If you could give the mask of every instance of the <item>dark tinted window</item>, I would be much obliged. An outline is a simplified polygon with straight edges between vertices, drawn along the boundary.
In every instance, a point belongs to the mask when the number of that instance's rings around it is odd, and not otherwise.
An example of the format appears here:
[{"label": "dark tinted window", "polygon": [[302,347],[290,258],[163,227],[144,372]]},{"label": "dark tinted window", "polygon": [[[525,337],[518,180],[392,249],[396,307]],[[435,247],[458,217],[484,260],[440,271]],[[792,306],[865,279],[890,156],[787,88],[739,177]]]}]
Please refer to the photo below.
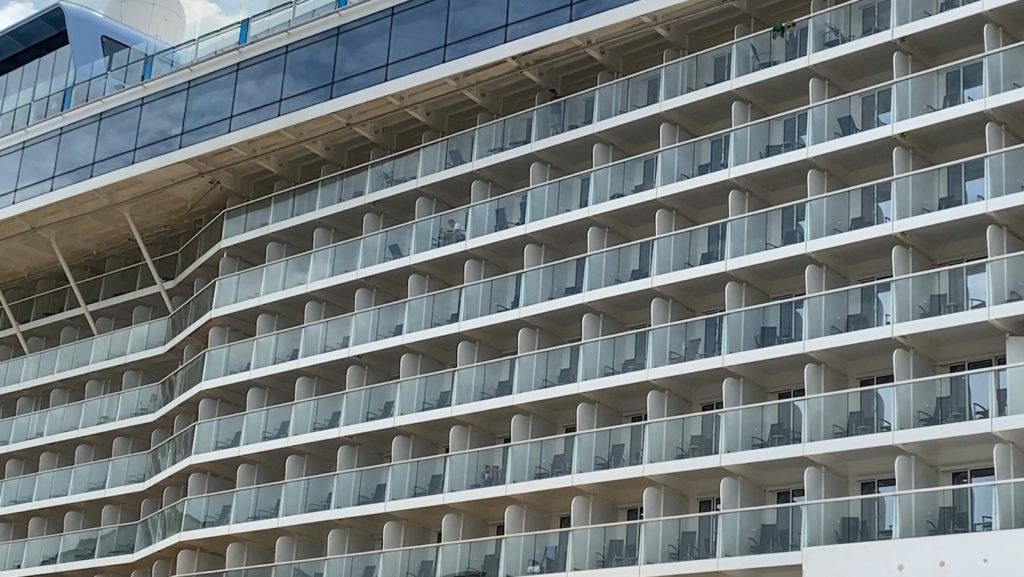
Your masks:
[{"label": "dark tinted window", "polygon": [[138,125],[141,107],[137,107],[102,118],[100,124],[99,136],[96,148],[96,160],[102,160],[134,149],[136,132]]},{"label": "dark tinted window", "polygon": [[161,141],[173,136],[180,134],[184,116],[187,91],[181,90],[175,93],[148,101],[143,105],[138,133],[138,146],[145,146],[152,143]]},{"label": "dark tinted window", "polygon": [[0,194],[12,191],[16,188],[17,178],[22,152],[20,149],[0,154]]},{"label": "dark tinted window", "polygon": [[188,93],[184,125],[184,131],[188,131],[230,118],[236,80],[235,73],[231,72],[209,81],[198,83],[190,87]]},{"label": "dark tinted window", "polygon": [[380,83],[386,80],[386,68],[380,68],[360,75],[347,78],[335,83],[332,95],[332,97],[337,97],[369,87]]},{"label": "dark tinted window", "polygon": [[493,47],[502,44],[505,40],[505,29],[498,29],[457,42],[448,45],[445,52],[445,60],[449,61]]},{"label": "dark tinted window", "polygon": [[579,19],[607,10],[629,3],[632,0],[576,0],[573,10],[572,16],[574,20]]},{"label": "dark tinted window", "polygon": [[281,93],[285,56],[282,54],[238,70],[233,113],[236,115],[262,107],[279,100]]},{"label": "dark tinted window", "polygon": [[567,8],[570,4],[570,0],[509,0],[508,15],[508,21],[513,22],[528,19],[535,16],[556,10],[563,7]]},{"label": "dark tinted window", "polygon": [[341,32],[338,38],[335,71],[335,78],[340,80],[378,68],[386,65],[388,59],[391,19],[388,17],[357,27]]},{"label": "dark tinted window", "polygon": [[54,137],[25,147],[23,155],[21,168],[19,172],[18,183],[19,188],[40,182],[52,177],[57,153],[58,138]]},{"label": "dark tinted window", "polygon": [[97,121],[66,132],[61,136],[55,174],[62,174],[92,164],[99,126]]},{"label": "dark tinted window", "polygon": [[286,98],[309,91],[316,88],[332,84],[335,58],[336,40],[332,35],[331,37],[289,51],[286,57],[283,91],[282,97]]},{"label": "dark tinted window", "polygon": [[[416,7],[395,12],[392,25],[390,56],[388,60],[392,63],[442,47],[445,39],[447,19],[447,0],[432,0],[421,3]],[[389,72],[389,77],[395,76]]]},{"label": "dark tinted window", "polygon": [[564,24],[569,22],[571,14],[569,5],[550,12],[546,12],[517,22],[510,22],[506,34],[507,39],[509,41],[523,37]]},{"label": "dark tinted window", "polygon": [[448,23],[448,34],[447,41],[451,43],[468,38],[503,27],[505,25],[508,7],[508,0],[449,0],[450,4]]},{"label": "dark tinted window", "polygon": [[[0,206],[96,176],[308,106],[495,46],[627,2],[621,0],[411,0],[330,31],[256,57],[236,67],[218,71],[191,82],[187,88],[175,88],[102,114],[65,129],[65,134],[56,131],[0,155]],[[0,120],[0,131],[27,123],[29,109],[14,99],[5,100]],[[82,104],[86,92],[101,92],[106,79],[101,78],[74,88],[71,103]],[[32,75],[22,75],[20,70],[5,78],[8,84],[29,88]],[[154,71],[167,72],[165,63],[154,61]],[[59,109],[63,95],[53,96]]]}]

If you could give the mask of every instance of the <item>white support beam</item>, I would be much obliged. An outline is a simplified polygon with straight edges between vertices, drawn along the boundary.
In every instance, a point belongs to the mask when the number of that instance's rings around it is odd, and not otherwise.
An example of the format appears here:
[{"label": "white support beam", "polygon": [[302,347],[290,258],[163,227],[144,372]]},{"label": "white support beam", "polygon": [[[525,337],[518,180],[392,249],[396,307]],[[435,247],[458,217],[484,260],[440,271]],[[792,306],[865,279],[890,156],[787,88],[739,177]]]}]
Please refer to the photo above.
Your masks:
[{"label": "white support beam", "polygon": [[756,0],[752,2],[749,0],[734,0],[732,4],[737,9],[745,14],[749,15],[753,20],[762,26],[767,27],[771,25],[771,21],[770,17],[756,6],[760,4],[760,0]]},{"label": "white support beam", "polygon": [[448,85],[457,90],[467,98],[479,106],[492,113],[500,113],[500,101],[495,94],[471,83],[463,82],[461,76],[454,76],[445,79]]},{"label": "white support beam", "polygon": [[534,65],[517,57],[509,57],[504,60],[518,69],[519,73],[542,88],[548,89],[557,86],[559,78],[555,78],[553,74],[545,67],[534,67]]},{"label": "white support beam", "polygon": [[13,312],[5,295],[1,289],[0,292],[0,303],[8,319],[23,350],[27,356],[30,352],[26,340],[20,328],[19,324],[15,318]]},{"label": "white support beam", "polygon": [[212,183],[220,184],[226,189],[236,193],[241,190],[241,184],[237,176],[225,170],[214,167],[197,158],[187,159],[184,163],[196,170],[198,174],[208,177]]},{"label": "white support beam", "polygon": [[143,257],[166,306],[168,313],[173,312],[173,306],[170,298],[163,281],[158,272],[154,262],[149,252],[139,231],[130,214],[127,210],[122,210],[124,215],[135,240],[138,245]]},{"label": "white support beam", "polygon": [[314,154],[323,160],[334,164],[338,166],[346,166],[346,162],[345,155],[337,150],[331,145],[320,139],[307,141],[302,143],[303,148]]},{"label": "white support beam", "polygon": [[602,65],[608,70],[614,72],[622,72],[622,57],[617,51],[598,45],[594,45],[591,40],[577,37],[573,39],[574,44],[582,48],[589,56]]},{"label": "white support beam", "polygon": [[94,335],[99,335],[98,328],[78,285],[61,250],[53,237],[47,236],[64,273],[75,296]]},{"label": "white support beam", "polygon": [[297,167],[290,163],[285,162],[274,156],[269,156],[255,161],[258,165],[276,175],[293,183],[301,182],[299,171]]},{"label": "white support beam", "polygon": [[651,25],[654,31],[670,43],[685,52],[689,50],[689,35],[684,29],[681,23],[672,23],[658,24],[662,20],[655,14],[648,14],[641,17],[641,21]]},{"label": "white support beam", "polygon": [[428,127],[439,133],[444,133],[446,130],[446,120],[440,114],[436,114],[430,107],[423,106],[404,107],[406,113]]},{"label": "white support beam", "polygon": [[482,108],[487,111],[495,114],[499,114],[501,110],[501,104],[499,98],[492,92],[486,91],[479,89],[463,89],[461,93]]},{"label": "white support beam", "polygon": [[353,131],[362,136],[374,144],[386,150],[392,150],[394,147],[394,139],[393,134],[389,136],[383,128],[375,123],[366,123],[358,125],[350,125]]},{"label": "white support beam", "polygon": [[400,95],[390,95],[385,98],[392,104],[400,108],[406,113],[426,126],[438,132],[444,133],[446,121],[439,115],[435,115],[433,109],[423,104],[407,104],[405,98]]}]

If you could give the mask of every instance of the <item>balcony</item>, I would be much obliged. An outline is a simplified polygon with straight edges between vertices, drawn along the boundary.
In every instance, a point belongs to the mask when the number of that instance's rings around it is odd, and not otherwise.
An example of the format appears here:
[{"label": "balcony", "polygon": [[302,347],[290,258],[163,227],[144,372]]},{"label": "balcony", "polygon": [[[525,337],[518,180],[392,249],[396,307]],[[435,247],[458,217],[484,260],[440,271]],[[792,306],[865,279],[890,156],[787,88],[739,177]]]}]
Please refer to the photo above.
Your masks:
[{"label": "balcony", "polygon": [[[800,550],[811,547],[1022,528],[1018,517],[1009,506],[1022,487],[1019,479],[992,483],[932,488],[886,494],[822,500],[542,532],[528,533],[382,551],[368,551],[343,556],[233,569],[229,573],[259,576],[273,569],[358,577],[404,571],[419,577],[462,575],[529,575],[669,564],[682,571],[688,562],[715,560],[715,567],[723,570],[733,566],[731,559],[774,554],[771,565],[800,565]],[[126,537],[128,525],[2,544],[0,558],[4,570],[24,569],[127,554],[154,545],[153,525],[142,527],[135,544]],[[164,516],[161,521],[185,520],[180,511],[175,515]],[[229,574],[223,570],[195,574],[216,577]]]}]

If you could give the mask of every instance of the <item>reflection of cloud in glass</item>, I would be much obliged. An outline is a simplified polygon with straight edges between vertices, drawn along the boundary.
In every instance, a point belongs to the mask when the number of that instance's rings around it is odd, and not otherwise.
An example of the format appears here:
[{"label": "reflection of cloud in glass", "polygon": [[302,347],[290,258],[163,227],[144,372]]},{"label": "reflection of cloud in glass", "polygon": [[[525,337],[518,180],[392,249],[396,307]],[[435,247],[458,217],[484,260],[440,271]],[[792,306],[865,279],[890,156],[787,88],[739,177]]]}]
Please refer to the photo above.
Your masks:
[{"label": "reflection of cloud in glass", "polygon": [[188,19],[188,31],[191,36],[199,35],[222,27],[237,21],[244,16],[241,4],[248,4],[246,0],[223,1],[219,2],[212,0],[181,0]]},{"label": "reflection of cloud in glass", "polygon": [[[289,0],[180,0],[187,16],[188,22],[184,39],[209,32],[233,23],[250,14],[287,2]],[[4,2],[0,0],[0,31],[57,2],[55,0],[17,0]],[[106,8],[107,0],[69,0],[75,3],[102,12]]]},{"label": "reflection of cloud in glass", "polygon": [[44,3],[31,0],[14,0],[16,1],[6,3],[0,6],[0,30],[3,30],[33,14],[37,9],[42,7]]}]

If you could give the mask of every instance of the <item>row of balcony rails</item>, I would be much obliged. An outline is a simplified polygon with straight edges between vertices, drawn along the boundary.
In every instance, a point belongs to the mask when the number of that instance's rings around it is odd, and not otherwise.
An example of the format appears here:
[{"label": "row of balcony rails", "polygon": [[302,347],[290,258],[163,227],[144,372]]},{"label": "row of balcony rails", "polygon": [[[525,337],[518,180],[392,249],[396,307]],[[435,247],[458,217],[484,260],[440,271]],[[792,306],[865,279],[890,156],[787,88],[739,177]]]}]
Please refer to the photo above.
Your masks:
[{"label": "row of balcony rails", "polygon": [[[730,66],[722,75],[720,62],[742,46],[767,41],[766,55],[779,40],[768,31],[687,57],[442,139],[223,211],[179,250],[154,261],[165,279],[181,273],[223,241],[373,193],[379,192],[539,141],[730,80]],[[665,184],[710,173],[767,156],[775,155],[1017,88],[1024,84],[1020,46],[990,55],[999,62],[988,64],[986,78],[979,78],[980,62],[966,61],[958,67],[929,71],[891,83],[892,87],[840,97],[789,118],[755,122],[731,139],[726,135],[692,141],[676,147],[675,155],[667,152],[679,177],[654,173],[676,172],[644,166],[638,170],[616,164],[594,172],[594,185],[608,180],[607,190],[583,188],[551,194],[552,183],[541,188],[546,199],[534,199],[527,211],[511,204],[502,213],[476,218],[478,226],[487,229],[507,227],[599,202],[653,187],[656,179]],[[143,263],[84,282],[87,301],[148,287],[152,278]],[[17,319],[29,322],[57,313],[73,302],[69,287],[64,287],[11,304]],[[814,16],[836,20],[838,31],[850,26],[852,10],[886,2],[882,0],[861,0]],[[953,93],[950,83],[936,80],[939,73],[960,74],[964,76]],[[806,41],[807,20],[789,34]],[[612,186],[630,172],[632,186]],[[857,34],[843,33],[844,43]]]},{"label": "row of balcony rails", "polygon": [[[69,58],[56,55],[48,66],[36,63],[12,70],[0,78],[0,134],[10,133],[95,100],[191,66],[200,61],[334,12],[354,3],[345,0],[292,0],[266,9],[239,22],[199,36],[170,48],[146,44],[128,47],[87,65],[77,67]],[[908,24],[979,0],[912,0],[908,2],[892,2],[888,0],[857,0],[795,20],[785,34],[780,35],[769,30],[761,31],[690,56],[693,81],[680,85],[679,94],[760,71],[887,31],[893,27]]]},{"label": "row of balcony rails", "polygon": [[[1011,365],[717,410],[670,417],[385,464],[186,498],[183,507],[193,517],[218,525],[452,493],[627,468],[642,476],[652,465],[694,459],[710,468],[717,466],[721,456],[772,448],[801,446],[813,453],[815,443],[871,436],[886,447],[897,441],[900,432],[968,422],[987,422],[1024,412],[1024,388],[1013,384],[1024,372],[1021,365]],[[350,414],[359,411],[357,423],[391,418],[395,401],[351,403],[351,394],[336,394],[197,422],[149,451],[0,480],[0,508],[109,490],[138,484],[153,485],[170,469],[194,456],[281,440],[300,443],[302,434],[324,439],[322,431],[345,431]],[[433,378],[408,380],[419,386],[409,394],[420,403]],[[445,390],[421,403],[443,410]],[[843,448],[830,443],[829,451]]]},{"label": "row of balcony rails", "polygon": [[[450,211],[224,277],[207,286],[167,317],[9,360],[0,364],[0,384],[7,386],[163,346],[214,308],[306,284],[480,237],[655,188],[658,174],[663,182],[680,167],[680,150],[672,149],[626,161]],[[685,268],[723,260],[726,243],[729,258],[990,199],[1024,190],[1024,170],[1018,161],[1019,147],[981,159],[952,164],[841,191],[816,198],[673,234],[678,250],[671,250],[671,266]],[[687,160],[696,151],[716,138],[685,144]],[[643,277],[642,256],[629,276]],[[661,250],[656,262],[663,271],[667,251]],[[657,238],[655,245],[667,245],[666,238]],[[754,123],[769,126],[776,119]],[[734,143],[744,139],[735,137],[726,139]]]},{"label": "row of balcony rails", "polygon": [[[205,572],[198,575],[259,577],[282,574],[365,577],[379,575],[411,575],[418,577],[473,575],[485,577],[533,575],[760,555],[794,553],[810,547],[1024,528],[1024,514],[1019,504],[1024,496],[1024,481],[1004,481],[940,487],[658,518],[629,522],[518,534],[397,549],[371,551],[264,566]],[[152,552],[174,534],[276,516],[251,496],[245,503],[211,503],[212,509],[191,507],[192,501],[181,501],[140,522],[0,543],[0,570],[11,571]],[[306,505],[316,505],[297,495],[277,502],[277,507],[299,514]],[[234,521],[235,506],[240,506],[253,516]],[[798,555],[791,563],[801,563]]]},{"label": "row of balcony rails", "polygon": [[[695,254],[711,254],[706,243],[716,229],[727,239],[732,226],[714,225],[629,245],[331,318],[207,349],[159,382],[0,420],[0,444],[10,444],[154,413],[202,382],[330,353],[334,355],[395,338],[436,334],[434,330],[590,291],[636,282],[638,288],[693,266]],[[704,317],[498,361],[525,377],[516,392],[526,391],[530,378],[561,383],[658,366],[781,345],[1016,302],[1024,296],[1024,279],[1020,273],[1021,254],[958,265]],[[157,348],[169,341],[166,318],[2,364],[5,374],[43,376]],[[253,287],[266,286],[261,280],[275,265],[230,276],[221,284],[211,284],[192,302],[191,319],[203,318],[222,292],[242,286],[231,282],[249,277]],[[278,277],[298,279],[295,287],[308,281],[306,274],[330,273],[331,266],[310,265],[337,254],[337,247],[304,255],[303,274]],[[457,388],[451,400],[459,404],[512,393],[509,387],[487,391],[479,384],[469,388]],[[601,365],[587,364],[582,373],[573,358],[582,348],[601,359]],[[765,218],[781,208],[745,217],[756,224],[777,219]],[[706,265],[721,259],[723,251],[715,249],[715,258],[699,258]],[[756,227],[745,227],[745,239],[750,240]],[[834,195],[808,202],[842,200]],[[510,375],[493,382],[513,382]],[[303,254],[290,261],[303,263]],[[507,367],[499,374],[512,375]]]},{"label": "row of balcony rails", "polygon": [[[1024,170],[1024,146],[919,172],[729,219],[498,277],[340,317],[352,319],[347,347],[495,314],[624,283],[638,281],[777,248],[928,213],[971,203],[979,198],[997,198],[1023,189],[1016,173]],[[418,225],[432,232],[444,218],[429,218],[356,241],[348,241],[219,278],[172,316],[1,363],[0,373],[6,386],[160,348],[213,309],[300,287],[358,270],[360,256],[386,246],[416,246]],[[39,412],[18,416],[21,422],[36,421],[35,426],[11,426],[12,419],[0,420],[0,442],[15,442],[40,436],[43,432],[95,425],[101,419],[123,419],[150,413],[181,395],[201,378],[193,361],[160,383],[79,402],[78,406],[107,407],[80,411],[82,421],[59,419],[59,426]],[[879,287],[877,316],[890,323],[896,318],[889,290]],[[967,292],[966,285],[952,300],[947,292],[946,302],[928,303],[920,315],[936,315],[931,309],[954,306]],[[869,324],[866,310],[863,319],[851,313],[847,319],[834,319],[839,331]],[[1006,302],[1020,299],[1024,288],[1006,280],[1001,291]],[[980,288],[974,287],[970,307],[987,300]],[[71,415],[77,410],[73,404],[47,410]],[[975,272],[963,276],[972,285],[980,282]],[[470,212],[463,209],[462,220],[470,220]]]}]

